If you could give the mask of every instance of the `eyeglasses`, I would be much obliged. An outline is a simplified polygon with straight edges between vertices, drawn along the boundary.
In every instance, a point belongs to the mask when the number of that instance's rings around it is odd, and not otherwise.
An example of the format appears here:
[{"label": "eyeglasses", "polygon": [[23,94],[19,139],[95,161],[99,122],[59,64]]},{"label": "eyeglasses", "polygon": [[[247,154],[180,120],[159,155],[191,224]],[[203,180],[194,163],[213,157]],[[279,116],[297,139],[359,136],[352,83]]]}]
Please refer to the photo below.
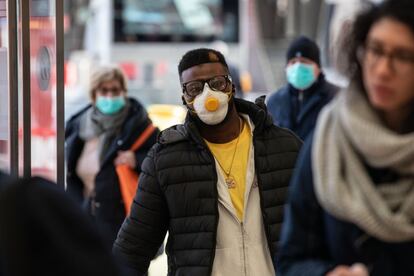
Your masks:
[{"label": "eyeglasses", "polygon": [[123,91],[123,89],[118,87],[107,88],[105,87],[103,88],[99,88],[98,87],[97,92],[103,95],[107,95],[107,94],[111,93],[115,95],[118,95],[122,93]]},{"label": "eyeglasses", "polygon": [[364,47],[360,49],[358,55],[361,63],[365,64],[366,66],[371,67],[376,66],[381,58],[387,58],[388,64],[393,72],[400,75],[404,75],[412,73],[414,70],[414,51],[404,49],[400,49],[392,51],[386,51],[383,46],[375,43],[367,43]]},{"label": "eyeglasses", "polygon": [[231,77],[228,75],[220,75],[204,80],[196,80],[187,82],[182,84],[182,88],[185,95],[189,98],[194,98],[203,92],[204,87],[206,82],[210,88],[214,91],[218,91],[223,92],[227,90],[232,81]]}]

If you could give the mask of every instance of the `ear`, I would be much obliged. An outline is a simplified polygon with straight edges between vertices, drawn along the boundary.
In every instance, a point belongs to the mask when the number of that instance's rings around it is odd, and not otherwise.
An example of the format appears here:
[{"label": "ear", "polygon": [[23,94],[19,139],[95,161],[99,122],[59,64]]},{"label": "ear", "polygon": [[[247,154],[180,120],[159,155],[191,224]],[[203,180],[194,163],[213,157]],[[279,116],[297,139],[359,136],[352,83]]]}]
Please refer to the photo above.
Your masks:
[{"label": "ear", "polygon": [[187,106],[187,104],[183,95],[181,97],[183,105],[186,106]]},{"label": "ear", "polygon": [[314,66],[314,73],[316,78],[318,78],[321,72],[321,70],[319,66],[315,63]]}]

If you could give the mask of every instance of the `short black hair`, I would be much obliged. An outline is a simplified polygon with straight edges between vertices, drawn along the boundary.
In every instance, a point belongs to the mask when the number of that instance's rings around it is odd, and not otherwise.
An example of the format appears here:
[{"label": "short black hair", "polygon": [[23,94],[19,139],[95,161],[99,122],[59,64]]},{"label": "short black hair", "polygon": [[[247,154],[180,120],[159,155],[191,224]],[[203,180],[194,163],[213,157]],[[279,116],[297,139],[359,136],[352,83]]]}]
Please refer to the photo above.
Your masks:
[{"label": "short black hair", "polygon": [[344,41],[342,48],[343,52],[346,53],[345,58],[345,72],[351,80],[355,82],[364,91],[363,86],[362,67],[359,60],[358,53],[360,48],[364,46],[370,30],[375,23],[384,18],[388,18],[396,20],[407,26],[412,32],[414,34],[414,0],[387,0],[378,5],[372,4],[366,9],[358,15],[352,26],[350,35]]},{"label": "short black hair", "polygon": [[181,59],[178,66],[178,72],[181,79],[182,72],[188,68],[202,64],[209,63],[216,63],[214,62],[221,63],[228,71],[228,66],[224,57],[222,53],[213,49],[205,48],[200,48],[188,51]]}]

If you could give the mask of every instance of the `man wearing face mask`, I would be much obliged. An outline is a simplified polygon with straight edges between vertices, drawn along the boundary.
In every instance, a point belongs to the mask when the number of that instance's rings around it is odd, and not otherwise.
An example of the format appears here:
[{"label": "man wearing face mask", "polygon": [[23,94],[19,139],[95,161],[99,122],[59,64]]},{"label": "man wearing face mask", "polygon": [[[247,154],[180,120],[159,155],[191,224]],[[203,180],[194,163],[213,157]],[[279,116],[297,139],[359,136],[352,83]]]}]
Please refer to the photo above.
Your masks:
[{"label": "man wearing face mask", "polygon": [[275,126],[266,111],[262,98],[258,99],[257,104],[234,98],[235,91],[224,56],[215,50],[202,48],[190,51],[183,56],[178,66],[184,104],[189,109],[185,123],[163,131],[143,164],[139,187],[130,215],[123,224],[114,245],[114,252],[127,266],[136,270],[138,275],[144,274],[168,230],[169,233],[167,248],[169,275],[275,275],[274,257],[276,253],[282,219],[282,211],[289,181],[301,143],[293,133]]},{"label": "man wearing face mask", "polygon": [[291,43],[287,52],[286,76],[288,84],[268,97],[267,101],[267,105],[275,123],[279,126],[288,128],[295,132],[301,139],[305,140],[308,135],[314,128],[319,113],[324,106],[332,99],[339,89],[338,87],[326,81],[325,77],[320,68],[320,52],[318,47],[315,42],[304,36],[300,36]]}]

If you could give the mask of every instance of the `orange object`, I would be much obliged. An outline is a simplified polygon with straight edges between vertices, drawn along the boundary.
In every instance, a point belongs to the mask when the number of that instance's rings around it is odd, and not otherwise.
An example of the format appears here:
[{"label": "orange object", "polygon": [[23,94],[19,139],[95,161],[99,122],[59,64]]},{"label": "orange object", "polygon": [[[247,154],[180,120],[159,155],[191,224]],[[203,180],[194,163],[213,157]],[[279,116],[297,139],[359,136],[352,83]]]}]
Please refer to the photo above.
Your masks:
[{"label": "orange object", "polygon": [[241,87],[243,93],[247,93],[251,91],[253,87],[253,84],[251,74],[248,72],[243,72],[240,77]]},{"label": "orange object", "polygon": [[[130,213],[130,209],[138,187],[139,177],[138,173],[135,170],[124,164],[116,166],[116,171],[118,176],[120,189],[124,204],[127,217]],[[140,148],[156,129],[151,123],[137,139],[134,143],[130,149],[131,151],[135,151]]]},{"label": "orange object", "polygon": [[205,106],[206,108],[209,112],[213,112],[217,110],[219,106],[219,102],[216,98],[212,97],[208,97],[205,102]]}]

